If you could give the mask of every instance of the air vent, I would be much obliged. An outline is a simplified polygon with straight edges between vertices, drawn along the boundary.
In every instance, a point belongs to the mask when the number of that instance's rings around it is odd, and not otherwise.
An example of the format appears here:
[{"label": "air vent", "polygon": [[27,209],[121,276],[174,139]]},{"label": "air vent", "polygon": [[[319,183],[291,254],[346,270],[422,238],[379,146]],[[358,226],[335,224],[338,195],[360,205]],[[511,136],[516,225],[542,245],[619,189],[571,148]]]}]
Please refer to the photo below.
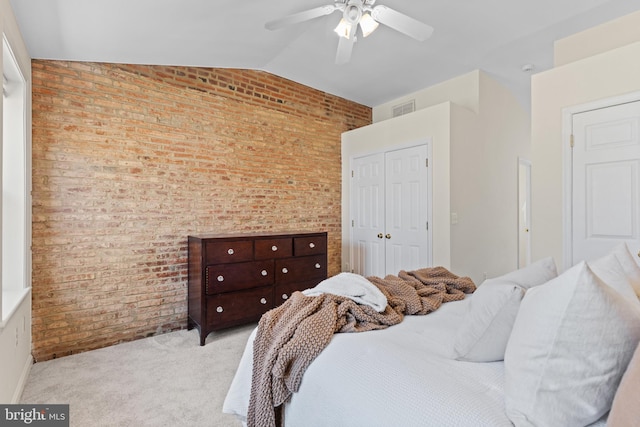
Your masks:
[{"label": "air vent", "polygon": [[393,117],[396,117],[410,113],[415,111],[415,100],[412,100],[407,102],[393,107]]}]

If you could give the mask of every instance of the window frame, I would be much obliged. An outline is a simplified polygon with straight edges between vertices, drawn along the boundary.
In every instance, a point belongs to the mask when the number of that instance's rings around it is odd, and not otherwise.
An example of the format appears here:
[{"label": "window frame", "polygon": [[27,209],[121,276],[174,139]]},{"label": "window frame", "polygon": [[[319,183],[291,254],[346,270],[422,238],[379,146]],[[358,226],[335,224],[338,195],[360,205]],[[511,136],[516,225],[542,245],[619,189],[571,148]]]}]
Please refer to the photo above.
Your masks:
[{"label": "window frame", "polygon": [[[30,81],[24,76],[28,75],[15,55],[9,38],[2,32],[2,52],[0,70],[3,77],[3,96],[0,110],[2,117],[0,124],[0,183],[3,189],[0,201],[0,236],[2,243],[0,248],[0,331],[7,324],[13,315],[30,293],[31,285],[31,136],[30,128],[31,122]],[[16,182],[15,186],[9,193],[5,189],[5,184]],[[18,246],[16,251],[7,249]]]}]

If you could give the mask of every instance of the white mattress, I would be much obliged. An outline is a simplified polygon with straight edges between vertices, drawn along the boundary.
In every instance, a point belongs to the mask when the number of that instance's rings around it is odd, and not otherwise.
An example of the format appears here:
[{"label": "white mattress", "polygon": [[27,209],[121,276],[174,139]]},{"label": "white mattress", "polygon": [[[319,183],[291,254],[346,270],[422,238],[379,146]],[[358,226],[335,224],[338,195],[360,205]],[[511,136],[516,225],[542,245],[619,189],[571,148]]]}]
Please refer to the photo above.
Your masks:
[{"label": "white mattress", "polygon": [[[466,311],[470,296],[462,301],[446,303],[435,312],[424,316],[407,316],[402,323],[380,331],[336,334],[327,348],[314,360],[305,373],[299,390],[286,406],[284,419],[287,426],[388,426],[392,425],[453,426],[513,426],[505,414],[503,396],[504,366],[502,362],[480,363],[457,361],[452,358],[453,341],[458,323]],[[223,406],[223,412],[237,415],[242,421],[246,419],[251,384],[252,334]],[[595,424],[604,426],[605,421]]]}]

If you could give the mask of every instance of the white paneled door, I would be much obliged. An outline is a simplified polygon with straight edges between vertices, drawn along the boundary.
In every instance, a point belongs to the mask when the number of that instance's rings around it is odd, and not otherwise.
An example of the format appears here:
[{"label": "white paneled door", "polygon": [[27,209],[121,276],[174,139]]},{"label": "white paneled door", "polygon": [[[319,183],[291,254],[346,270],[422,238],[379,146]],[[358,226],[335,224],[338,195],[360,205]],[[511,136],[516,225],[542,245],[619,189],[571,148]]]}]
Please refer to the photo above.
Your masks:
[{"label": "white paneled door", "polygon": [[385,273],[384,205],[385,169],[384,152],[360,158],[354,159],[352,171],[352,231],[352,268],[354,272],[366,276],[373,276],[384,277]]},{"label": "white paneled door", "polygon": [[640,238],[640,174],[640,101],[637,101],[574,114],[572,120],[573,144],[572,157],[572,264],[585,260],[590,260],[606,254],[612,247],[621,242],[626,241],[635,245]]},{"label": "white paneled door", "polygon": [[353,258],[353,271],[368,277],[372,275],[383,277],[387,274],[396,274],[401,270],[411,270],[426,267],[430,265],[429,226],[429,200],[428,147],[423,145],[353,159],[353,198],[352,202]]}]

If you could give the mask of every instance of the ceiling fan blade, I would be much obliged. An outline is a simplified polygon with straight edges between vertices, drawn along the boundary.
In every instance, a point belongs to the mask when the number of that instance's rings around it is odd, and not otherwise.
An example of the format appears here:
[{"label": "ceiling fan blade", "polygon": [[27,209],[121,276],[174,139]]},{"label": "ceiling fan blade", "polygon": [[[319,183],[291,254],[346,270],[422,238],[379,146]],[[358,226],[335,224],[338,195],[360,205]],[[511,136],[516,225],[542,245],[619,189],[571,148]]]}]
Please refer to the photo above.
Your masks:
[{"label": "ceiling fan blade", "polygon": [[339,41],[336,56],[335,63],[339,65],[344,64],[349,62],[351,57],[352,52],[355,41],[355,37],[347,38],[339,37]]},{"label": "ceiling fan blade", "polygon": [[264,27],[269,30],[274,30],[299,23],[307,21],[323,16],[329,15],[338,9],[335,5],[325,5],[327,6],[322,6],[312,9],[300,12],[267,22]]},{"label": "ceiling fan blade", "polygon": [[430,37],[434,30],[432,27],[417,20],[383,5],[379,5],[372,8],[371,15],[373,19],[402,33],[419,41],[423,41]]},{"label": "ceiling fan blade", "polygon": [[339,38],[338,48],[337,49],[335,63],[339,65],[344,64],[350,61],[351,56],[352,52],[356,39],[357,24],[349,27],[348,33],[346,38],[341,36]]}]

